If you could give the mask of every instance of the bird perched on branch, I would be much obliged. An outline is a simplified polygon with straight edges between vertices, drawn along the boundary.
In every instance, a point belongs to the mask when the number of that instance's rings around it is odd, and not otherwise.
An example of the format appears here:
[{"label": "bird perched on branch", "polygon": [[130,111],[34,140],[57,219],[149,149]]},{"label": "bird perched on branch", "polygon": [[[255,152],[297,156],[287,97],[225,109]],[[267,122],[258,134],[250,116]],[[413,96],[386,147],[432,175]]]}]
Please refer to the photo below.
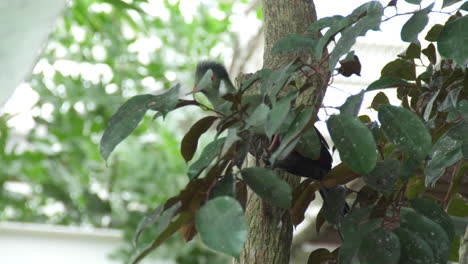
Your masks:
[{"label": "bird perched on branch", "polygon": [[[195,85],[193,89],[194,93],[200,92],[206,96],[213,106],[214,109],[225,113],[230,111],[231,102],[223,98],[228,94],[235,94],[237,90],[232,83],[225,67],[220,63],[212,61],[204,61],[197,65],[195,77]],[[315,128],[307,130],[316,133],[320,141],[320,154],[318,159],[312,159],[303,154],[296,148],[291,151],[284,159],[275,162],[274,166],[282,169],[294,175],[304,177],[320,180],[332,169],[332,157],[329,151],[329,147],[326,141],[320,132]],[[325,201],[329,189],[323,189],[319,191]],[[346,205],[342,212],[346,213],[350,208]]]}]

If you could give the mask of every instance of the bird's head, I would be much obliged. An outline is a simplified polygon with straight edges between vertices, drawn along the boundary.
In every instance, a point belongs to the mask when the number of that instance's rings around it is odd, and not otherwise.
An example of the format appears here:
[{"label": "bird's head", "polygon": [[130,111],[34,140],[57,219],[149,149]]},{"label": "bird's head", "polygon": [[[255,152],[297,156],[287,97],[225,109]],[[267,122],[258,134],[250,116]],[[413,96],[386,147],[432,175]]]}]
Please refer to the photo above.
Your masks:
[{"label": "bird's head", "polygon": [[[208,96],[221,96],[228,93],[234,93],[235,89],[230,79],[226,69],[222,64],[217,62],[211,61],[204,61],[197,64],[195,76],[195,85],[192,92],[201,92]],[[210,69],[212,74],[209,78],[209,80],[204,80],[204,83],[200,83],[205,75]]]}]

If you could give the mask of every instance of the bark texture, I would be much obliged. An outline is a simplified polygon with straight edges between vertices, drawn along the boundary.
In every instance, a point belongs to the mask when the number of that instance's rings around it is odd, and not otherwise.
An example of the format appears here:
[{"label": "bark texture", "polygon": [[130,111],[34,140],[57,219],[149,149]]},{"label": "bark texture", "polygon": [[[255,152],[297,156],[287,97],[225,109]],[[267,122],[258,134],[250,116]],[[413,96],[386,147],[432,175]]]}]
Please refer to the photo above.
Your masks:
[{"label": "bark texture", "polygon": [[[291,241],[292,243],[292,226],[289,211],[276,207],[261,200],[256,194],[249,190],[246,211],[248,230],[248,238],[241,255],[239,264],[289,264]],[[316,20],[316,13],[314,4],[312,0],[263,0],[264,24],[265,29],[264,68],[275,69],[288,63],[297,55],[272,55],[270,52],[276,41],[292,33],[304,33],[309,25]],[[312,92],[305,96],[305,100],[311,102],[321,102],[326,85],[322,83],[321,87],[311,87],[316,89],[311,89]],[[299,183],[300,177],[289,175],[283,173],[282,177],[294,187]],[[312,91],[317,90],[323,91],[318,94]],[[248,164],[254,166],[254,164]]]}]

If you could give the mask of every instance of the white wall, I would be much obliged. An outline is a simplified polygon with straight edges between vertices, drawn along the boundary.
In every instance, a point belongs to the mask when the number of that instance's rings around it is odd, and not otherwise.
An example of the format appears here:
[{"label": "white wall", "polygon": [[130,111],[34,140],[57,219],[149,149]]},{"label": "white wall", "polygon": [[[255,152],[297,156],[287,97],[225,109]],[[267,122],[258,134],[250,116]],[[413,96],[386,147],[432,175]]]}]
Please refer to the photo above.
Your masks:
[{"label": "white wall", "polygon": [[28,264],[32,263],[37,264],[113,264],[119,262],[111,261],[108,257],[109,253],[116,249],[121,241],[121,232],[117,230],[95,229],[88,229],[75,227],[55,226],[49,225],[2,222],[0,225],[0,264]]}]

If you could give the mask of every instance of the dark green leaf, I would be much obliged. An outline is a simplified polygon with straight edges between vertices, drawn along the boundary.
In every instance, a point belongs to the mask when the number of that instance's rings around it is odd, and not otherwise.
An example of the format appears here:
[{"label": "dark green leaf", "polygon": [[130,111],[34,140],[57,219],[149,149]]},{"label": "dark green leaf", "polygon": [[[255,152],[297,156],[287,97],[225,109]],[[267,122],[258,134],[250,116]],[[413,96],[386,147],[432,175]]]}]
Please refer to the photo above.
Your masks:
[{"label": "dark green leaf", "polygon": [[364,176],[363,178],[366,183],[375,190],[388,194],[392,191],[399,177],[399,161],[390,159],[386,159],[382,161],[378,161],[374,170]]},{"label": "dark green leaf", "polygon": [[411,4],[418,5],[420,4],[422,0],[404,0],[407,2]]},{"label": "dark green leaf", "polygon": [[148,108],[155,111],[158,111],[158,113],[155,117],[155,119],[158,115],[158,114],[164,117],[165,117],[167,113],[175,109],[177,105],[179,102],[179,96],[180,86],[178,83],[177,85],[173,87],[169,90],[164,93],[157,95],[152,98],[148,104]]},{"label": "dark green leaf", "polygon": [[460,10],[468,11],[468,2],[466,2],[462,4],[460,8]]},{"label": "dark green leaf", "polygon": [[452,221],[445,211],[435,202],[431,200],[427,199],[419,198],[411,200],[411,207],[415,209],[419,213],[427,217],[440,225],[446,232],[450,241],[454,238],[455,234],[454,227]]},{"label": "dark green leaf", "polygon": [[353,259],[357,253],[361,244],[362,240],[371,232],[381,227],[382,219],[371,219],[365,222],[365,218],[369,215],[369,209],[365,208],[356,208],[351,211],[351,213],[346,216],[341,224],[340,229],[344,239],[344,241],[339,251],[338,263],[343,264],[349,264],[353,263]]},{"label": "dark green leaf", "polygon": [[264,168],[251,167],[241,170],[242,177],[249,187],[258,195],[263,199],[268,201],[277,206],[283,208],[289,208],[291,205],[292,196],[292,192],[291,188],[288,183],[283,180],[272,170]]},{"label": "dark green leaf", "polygon": [[368,173],[374,169],[377,160],[376,145],[372,134],[366,126],[356,118],[354,117],[343,115],[334,115],[329,118],[327,125],[329,131],[332,139],[340,153],[340,158],[354,171],[360,173]]},{"label": "dark green leaf", "polygon": [[230,151],[233,145],[237,142],[241,140],[242,139],[238,136],[238,132],[237,129],[233,128],[230,128],[229,130],[222,148],[221,154],[220,156],[222,157]]},{"label": "dark green leaf", "polygon": [[318,160],[320,156],[321,147],[321,143],[316,131],[314,127],[309,127],[303,134],[300,138],[297,145],[296,150],[303,155],[313,160]]},{"label": "dark green leaf", "polygon": [[452,198],[449,204],[447,211],[451,216],[456,216],[465,218],[468,217],[468,199],[467,199],[457,192]]},{"label": "dark green leaf", "polygon": [[287,131],[281,138],[281,143],[277,150],[272,154],[269,160],[271,164],[275,164],[277,160],[281,160],[285,158],[294,148],[299,141],[302,133],[306,130],[308,125],[311,125],[313,111],[307,111],[303,111],[297,115],[293,122],[291,123],[290,127]]},{"label": "dark green leaf", "polygon": [[452,165],[459,160],[462,159],[462,155],[461,148],[462,142],[458,140],[453,139],[446,133],[439,138],[432,148],[430,155],[430,159],[424,171],[425,175],[425,185],[427,186],[434,185],[437,180],[441,177],[446,168]]},{"label": "dark green leaf", "polygon": [[306,52],[311,53],[315,47],[317,40],[313,38],[309,35],[299,34],[290,34],[284,38],[277,41],[273,47],[271,51],[272,54],[275,54],[283,52],[289,53],[302,51]]},{"label": "dark green leaf", "polygon": [[426,106],[423,116],[424,120],[427,121],[429,120],[432,110],[434,101],[435,101],[440,91],[441,90],[436,90],[438,91],[434,93],[429,101]]},{"label": "dark green leaf", "polygon": [[235,197],[235,178],[233,174],[227,174],[222,177],[222,179],[217,182],[211,190],[210,193],[210,199],[213,199],[222,196],[226,196]]},{"label": "dark green leaf", "polygon": [[425,8],[413,14],[411,18],[403,25],[401,32],[401,39],[406,42],[416,43],[419,44],[418,36],[421,31],[425,28],[427,24],[429,19],[428,17],[428,13],[432,10],[434,3],[432,3],[432,4]]},{"label": "dark green leaf", "polygon": [[187,173],[189,178],[191,179],[197,176],[216,159],[216,157],[220,154],[226,138],[220,138],[213,141],[206,146],[203,150],[198,160],[192,164],[189,168]]},{"label": "dark green leaf", "polygon": [[361,107],[362,102],[364,95],[364,91],[363,89],[360,93],[348,97],[343,105],[339,108],[341,116],[342,115],[344,115],[356,117],[358,114]]},{"label": "dark green leaf", "polygon": [[388,97],[382,92],[378,92],[380,93],[377,93],[373,100],[371,104],[371,108],[378,111],[381,105],[385,105],[390,104]]},{"label": "dark green leaf", "polygon": [[437,43],[437,47],[440,54],[445,57],[453,60],[463,67],[467,66],[468,60],[468,45],[466,45],[466,41],[468,38],[468,16],[464,16],[453,21],[447,24],[443,29],[438,38]]},{"label": "dark green leaf", "polygon": [[461,147],[462,155],[464,159],[468,159],[468,142],[464,142]]},{"label": "dark green leaf", "polygon": [[450,252],[450,241],[447,234],[443,228],[438,224],[430,219],[413,211],[409,209],[402,208],[401,213],[401,227],[409,230],[415,233],[423,238],[429,245],[434,253],[435,263],[446,263],[448,259]]},{"label": "dark green leaf", "polygon": [[362,5],[354,10],[347,18],[353,21],[357,21],[354,25],[343,30],[340,38],[337,42],[335,46],[330,54],[329,61],[329,66],[331,71],[333,71],[337,63],[342,56],[348,53],[353,45],[355,44],[357,37],[362,36],[366,34],[368,30],[373,30],[375,31],[380,30],[381,19],[383,14],[383,8],[382,4],[377,1],[372,1]]},{"label": "dark green leaf", "polygon": [[247,227],[245,217],[241,206],[238,201],[233,198],[226,196],[222,196],[209,201],[200,208],[196,216],[196,228],[201,237],[203,243],[212,249],[229,255],[238,258],[245,242],[247,238]]},{"label": "dark green leaf", "polygon": [[434,263],[434,256],[431,248],[427,242],[423,238],[417,234],[405,228],[400,227],[393,231],[398,236],[401,246],[401,264],[422,263]]},{"label": "dark green leaf", "polygon": [[462,87],[458,87],[460,88],[454,88],[449,91],[446,97],[442,103],[438,106],[438,111],[443,112],[447,112],[451,110],[452,109],[457,107],[458,98],[460,93],[462,89]]},{"label": "dark green leaf", "polygon": [[193,156],[197,149],[199,137],[208,130],[212,125],[214,121],[219,118],[215,116],[209,116],[201,119],[196,122],[190,129],[183,138],[181,144],[181,153],[183,157],[186,162],[190,161],[193,157]]},{"label": "dark green leaf", "polygon": [[123,104],[111,118],[105,131],[101,139],[100,146],[100,152],[105,161],[107,162],[108,157],[118,144],[122,141],[129,135],[130,135],[140,122],[148,109],[148,103],[152,101],[155,97],[154,95],[147,94],[145,95],[138,95],[133,97]]},{"label": "dark green leaf", "polygon": [[440,34],[440,33],[444,27],[443,25],[439,24],[435,24],[428,32],[425,38],[425,40],[432,42],[433,42],[437,41]]},{"label": "dark green leaf", "polygon": [[387,138],[399,149],[408,153],[412,157],[417,160],[422,160],[426,158],[431,148],[432,138],[424,124],[419,118],[418,116],[406,109],[389,105],[384,105],[379,108],[378,118],[381,123],[381,127]]},{"label": "dark green leaf", "polygon": [[276,133],[286,118],[291,107],[291,101],[297,97],[297,93],[292,93],[288,95],[280,98],[278,102],[274,104],[271,110],[268,114],[267,119],[265,126],[266,135],[270,138]]},{"label": "dark green leaf", "polygon": [[437,60],[436,52],[435,47],[432,43],[430,43],[427,48],[422,50],[422,52],[429,60],[432,64],[436,64]]},{"label": "dark green leaf", "polygon": [[336,188],[328,189],[322,189],[321,192],[324,198],[323,205],[321,209],[321,212],[325,218],[327,222],[331,223],[335,225],[339,223],[343,216],[343,209],[345,205],[346,192],[345,188],[341,186],[337,186]]},{"label": "dark green leaf", "polygon": [[381,89],[387,88],[402,87],[409,85],[411,84],[399,78],[382,76],[379,80],[377,80],[372,83],[367,87],[366,92]]},{"label": "dark green leaf", "polygon": [[261,70],[260,70],[251,75],[246,81],[242,83],[240,90],[243,91],[248,88],[255,82],[259,80],[262,80],[269,77],[272,72],[272,70],[270,69],[263,69]]},{"label": "dark green leaf", "polygon": [[421,48],[420,44],[416,43],[411,43],[405,51],[405,52],[399,55],[398,56],[402,58],[411,59],[416,59],[420,58]]},{"label": "dark green leaf", "polygon": [[257,127],[261,129],[261,132],[265,133],[265,125],[269,112],[270,114],[270,108],[265,104],[263,103],[258,106],[246,120],[247,124],[255,128]]},{"label": "dark green leaf", "polygon": [[381,76],[384,77],[392,77],[396,79],[413,80],[417,79],[416,78],[416,72],[415,65],[413,62],[406,60],[401,59],[397,59],[393,61],[384,66],[384,67],[381,72]]},{"label": "dark green leaf", "polygon": [[452,127],[447,131],[447,135],[453,139],[465,142],[468,142],[468,123],[467,121],[463,121],[459,123]]},{"label": "dark green leaf", "polygon": [[384,230],[382,227],[369,233],[362,241],[358,252],[358,256],[360,264],[373,264],[378,263],[395,264],[399,263],[401,246],[399,239],[396,234],[390,231]]},{"label": "dark green leaf", "polygon": [[461,1],[462,0],[443,0],[442,8],[450,6]]},{"label": "dark green leaf", "polygon": [[137,245],[138,239],[145,229],[149,228],[148,227],[156,225],[156,231],[155,236],[157,236],[163,232],[169,225],[176,212],[181,206],[181,202],[179,201],[164,211],[164,205],[162,205],[143,218],[139,224],[135,233],[133,241]]}]

